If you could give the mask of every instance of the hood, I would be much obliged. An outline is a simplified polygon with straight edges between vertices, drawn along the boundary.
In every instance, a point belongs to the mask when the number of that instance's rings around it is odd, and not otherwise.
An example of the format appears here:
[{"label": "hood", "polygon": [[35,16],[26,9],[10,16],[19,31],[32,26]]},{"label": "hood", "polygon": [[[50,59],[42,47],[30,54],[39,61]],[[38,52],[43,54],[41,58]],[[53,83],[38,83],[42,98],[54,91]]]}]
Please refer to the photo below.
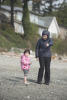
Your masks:
[{"label": "hood", "polygon": [[49,39],[50,35],[50,32],[48,30],[44,30],[42,33],[42,36],[45,35],[49,36],[48,37]]}]

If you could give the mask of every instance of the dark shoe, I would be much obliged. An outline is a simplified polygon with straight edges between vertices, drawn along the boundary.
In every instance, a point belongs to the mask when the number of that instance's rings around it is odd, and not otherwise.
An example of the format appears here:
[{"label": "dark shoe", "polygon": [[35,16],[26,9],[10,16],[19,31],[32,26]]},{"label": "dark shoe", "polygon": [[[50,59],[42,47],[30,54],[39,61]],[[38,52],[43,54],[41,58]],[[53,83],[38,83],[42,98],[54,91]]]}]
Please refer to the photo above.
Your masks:
[{"label": "dark shoe", "polygon": [[49,82],[45,82],[45,85],[49,85]]},{"label": "dark shoe", "polygon": [[38,84],[42,84],[42,82],[39,82],[37,81]]}]

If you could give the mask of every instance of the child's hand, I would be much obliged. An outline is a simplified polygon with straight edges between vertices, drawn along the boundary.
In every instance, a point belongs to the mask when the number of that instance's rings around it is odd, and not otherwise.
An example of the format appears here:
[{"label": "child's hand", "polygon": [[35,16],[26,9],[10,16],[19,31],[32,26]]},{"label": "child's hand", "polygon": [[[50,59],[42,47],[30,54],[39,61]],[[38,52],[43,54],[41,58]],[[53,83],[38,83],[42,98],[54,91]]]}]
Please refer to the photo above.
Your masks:
[{"label": "child's hand", "polygon": [[31,61],[29,65],[33,64],[31,63]]}]

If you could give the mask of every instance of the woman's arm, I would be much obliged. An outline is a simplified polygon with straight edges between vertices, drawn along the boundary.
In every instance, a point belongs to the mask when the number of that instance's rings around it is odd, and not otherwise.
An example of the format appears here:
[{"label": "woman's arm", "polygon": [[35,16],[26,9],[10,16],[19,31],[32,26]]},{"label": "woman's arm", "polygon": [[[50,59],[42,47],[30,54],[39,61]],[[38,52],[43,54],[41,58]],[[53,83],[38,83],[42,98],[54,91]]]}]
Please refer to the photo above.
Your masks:
[{"label": "woman's arm", "polygon": [[40,42],[39,39],[36,45],[35,55],[37,59],[39,56],[39,50],[40,46]]},{"label": "woman's arm", "polygon": [[53,46],[53,42],[51,38],[50,37],[48,44],[47,42],[46,47]]},{"label": "woman's arm", "polygon": [[49,46],[53,46],[53,42],[51,38],[50,38],[49,42]]}]

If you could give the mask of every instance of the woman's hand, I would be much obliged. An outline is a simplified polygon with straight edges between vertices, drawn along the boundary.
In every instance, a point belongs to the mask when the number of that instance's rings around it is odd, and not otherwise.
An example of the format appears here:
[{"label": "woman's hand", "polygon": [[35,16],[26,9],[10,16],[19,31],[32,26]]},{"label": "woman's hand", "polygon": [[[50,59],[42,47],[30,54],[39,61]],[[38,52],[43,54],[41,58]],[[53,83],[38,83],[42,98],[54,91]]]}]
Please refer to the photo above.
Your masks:
[{"label": "woman's hand", "polygon": [[37,61],[39,61],[39,58],[36,58]]},{"label": "woman's hand", "polygon": [[49,43],[47,43],[46,45],[48,48],[49,44]]}]

